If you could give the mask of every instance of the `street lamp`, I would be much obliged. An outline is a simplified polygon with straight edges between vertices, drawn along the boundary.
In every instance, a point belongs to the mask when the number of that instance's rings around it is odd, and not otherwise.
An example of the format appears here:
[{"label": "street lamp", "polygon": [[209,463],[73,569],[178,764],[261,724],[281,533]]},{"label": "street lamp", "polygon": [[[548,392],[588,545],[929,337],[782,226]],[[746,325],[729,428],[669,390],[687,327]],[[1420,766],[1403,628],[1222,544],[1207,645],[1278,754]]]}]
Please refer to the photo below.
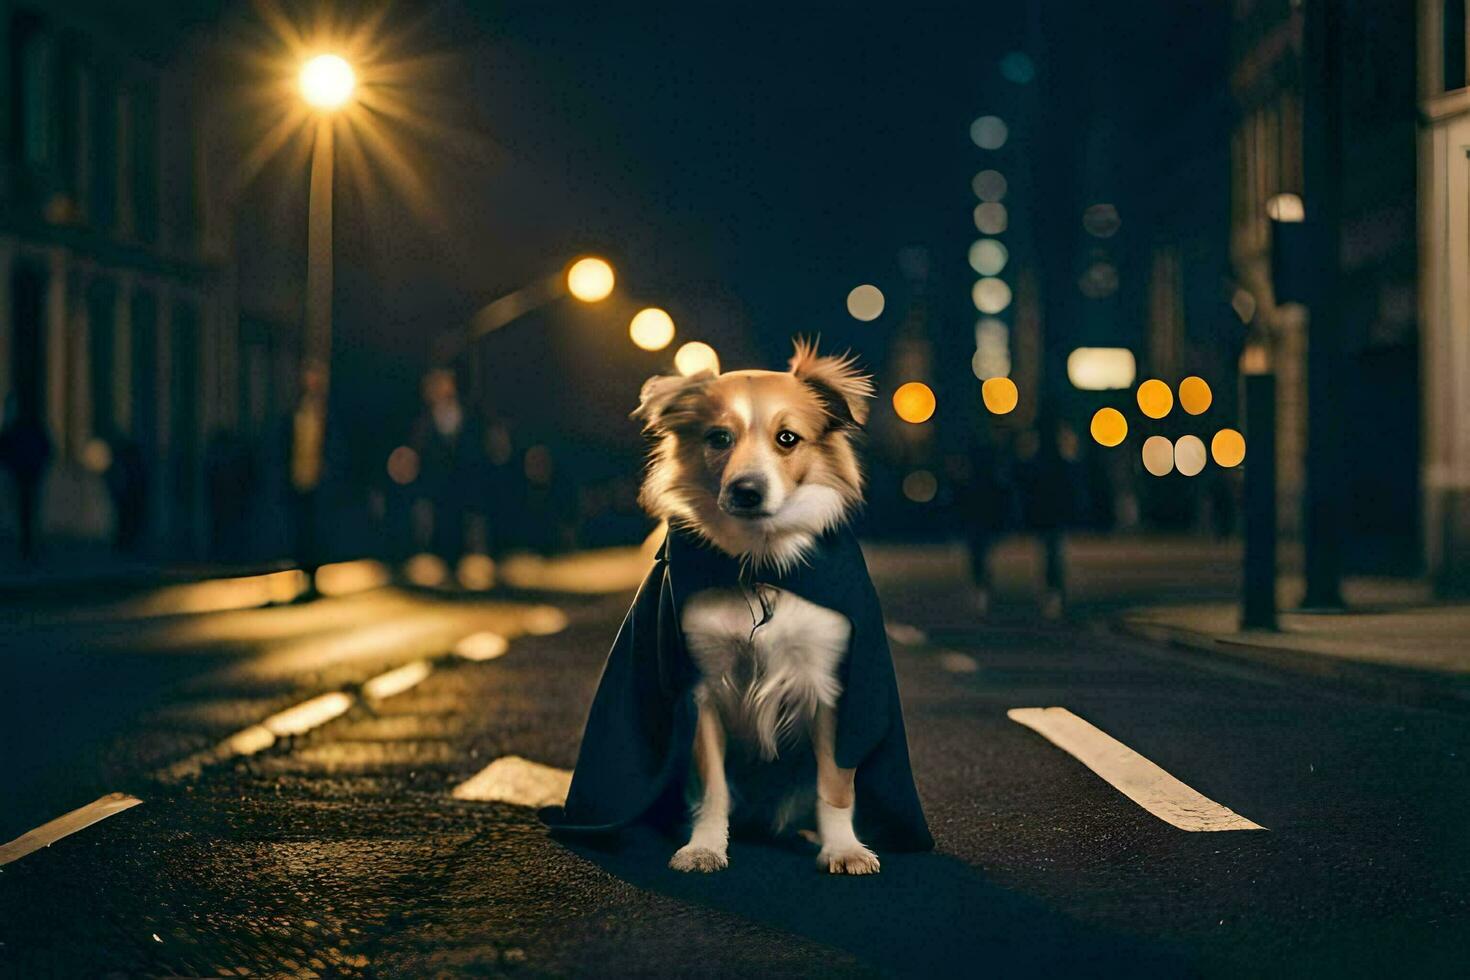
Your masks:
[{"label": "street lamp", "polygon": [[356,74],[348,62],[339,55],[328,53],[310,58],[302,67],[299,77],[299,84],[302,96],[308,104],[318,109],[330,111],[340,108],[351,98],[356,87]]},{"label": "street lamp", "polygon": [[356,88],[356,74],[348,62],[339,55],[326,53],[311,58],[302,65],[298,80],[302,98],[318,112],[310,175],[308,214],[308,248],[306,330],[306,360],[319,364],[324,372],[329,372],[333,276],[332,244],[334,155],[333,114],[351,100]]},{"label": "street lamp", "polygon": [[322,478],[329,395],[333,277],[333,247],[334,113],[349,103],[357,84],[355,73],[346,61],[336,54],[320,54],[303,63],[298,78],[301,97],[317,114],[309,182],[306,304],[301,398],[292,425],[292,485],[298,497],[301,519],[296,542],[297,558],[305,570],[314,577],[316,561],[316,496]]}]

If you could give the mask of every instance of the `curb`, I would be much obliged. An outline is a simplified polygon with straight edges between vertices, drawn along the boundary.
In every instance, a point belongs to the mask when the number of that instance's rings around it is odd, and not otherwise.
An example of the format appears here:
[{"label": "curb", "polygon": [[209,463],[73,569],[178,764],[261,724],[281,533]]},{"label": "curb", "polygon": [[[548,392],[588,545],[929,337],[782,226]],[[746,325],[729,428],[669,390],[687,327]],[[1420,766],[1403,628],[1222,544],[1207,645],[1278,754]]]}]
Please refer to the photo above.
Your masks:
[{"label": "curb", "polygon": [[1327,655],[1255,642],[1245,638],[1219,637],[1184,628],[1120,617],[1112,623],[1114,631],[1174,648],[1205,653],[1242,663],[1265,667],[1280,673],[1328,681],[1355,694],[1402,706],[1470,713],[1470,678],[1419,669],[1341,659]]}]

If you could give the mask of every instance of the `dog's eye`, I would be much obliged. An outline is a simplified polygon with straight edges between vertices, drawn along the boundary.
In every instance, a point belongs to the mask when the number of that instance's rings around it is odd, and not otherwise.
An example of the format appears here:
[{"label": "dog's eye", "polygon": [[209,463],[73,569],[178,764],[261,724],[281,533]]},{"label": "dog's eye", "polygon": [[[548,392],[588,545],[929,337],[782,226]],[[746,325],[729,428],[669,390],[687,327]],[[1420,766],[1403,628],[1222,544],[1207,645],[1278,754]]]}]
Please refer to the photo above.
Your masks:
[{"label": "dog's eye", "polygon": [[790,430],[783,429],[776,434],[776,443],[783,448],[793,448],[800,440],[800,436]]},{"label": "dog's eye", "polygon": [[733,437],[731,431],[724,429],[713,429],[706,434],[705,439],[706,444],[711,448],[717,450],[721,450],[728,449],[733,443]]}]

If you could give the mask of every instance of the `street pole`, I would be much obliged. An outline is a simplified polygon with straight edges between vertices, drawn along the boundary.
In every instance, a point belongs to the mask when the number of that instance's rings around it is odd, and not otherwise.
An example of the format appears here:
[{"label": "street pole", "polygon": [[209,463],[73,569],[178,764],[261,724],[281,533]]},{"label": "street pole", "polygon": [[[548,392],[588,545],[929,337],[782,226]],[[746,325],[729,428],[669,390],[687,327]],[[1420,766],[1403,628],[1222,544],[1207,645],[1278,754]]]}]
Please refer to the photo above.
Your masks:
[{"label": "street pole", "polygon": [[332,338],[333,246],[333,179],[334,165],[333,118],[323,113],[317,119],[309,186],[305,356],[308,363],[316,362],[329,384]]},{"label": "street pole", "polygon": [[1306,587],[1301,606],[1310,609],[1335,610],[1344,607],[1340,588],[1342,527],[1341,405],[1337,394],[1342,372],[1342,317],[1340,271],[1341,172],[1341,3],[1336,0],[1307,0],[1304,25],[1303,122],[1304,201],[1312,271],[1308,287],[1307,386],[1307,442],[1303,522]]},{"label": "street pole", "polygon": [[1244,473],[1245,543],[1241,628],[1274,630],[1277,626],[1276,591],[1277,540],[1275,416],[1276,383],[1274,375],[1267,373],[1246,373],[1244,377],[1245,424],[1248,452]]}]

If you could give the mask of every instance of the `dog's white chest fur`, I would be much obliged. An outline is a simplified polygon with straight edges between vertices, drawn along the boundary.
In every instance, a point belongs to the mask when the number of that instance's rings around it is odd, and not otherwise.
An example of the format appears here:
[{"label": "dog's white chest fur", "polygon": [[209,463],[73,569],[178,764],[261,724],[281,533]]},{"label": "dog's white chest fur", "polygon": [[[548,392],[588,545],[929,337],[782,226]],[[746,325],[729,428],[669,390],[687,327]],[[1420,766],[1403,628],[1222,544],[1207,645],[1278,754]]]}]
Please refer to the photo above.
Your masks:
[{"label": "dog's white chest fur", "polygon": [[752,739],[766,758],[775,758],[780,742],[806,729],[819,704],[834,708],[842,691],[837,672],[850,643],[851,625],[843,615],[789,592],[765,586],[760,587],[771,612],[765,622],[758,626],[764,614],[758,594],[739,589],[716,589],[699,592],[687,601],[680,621],[687,648],[702,676],[697,693],[702,702],[718,709],[730,735]]}]

